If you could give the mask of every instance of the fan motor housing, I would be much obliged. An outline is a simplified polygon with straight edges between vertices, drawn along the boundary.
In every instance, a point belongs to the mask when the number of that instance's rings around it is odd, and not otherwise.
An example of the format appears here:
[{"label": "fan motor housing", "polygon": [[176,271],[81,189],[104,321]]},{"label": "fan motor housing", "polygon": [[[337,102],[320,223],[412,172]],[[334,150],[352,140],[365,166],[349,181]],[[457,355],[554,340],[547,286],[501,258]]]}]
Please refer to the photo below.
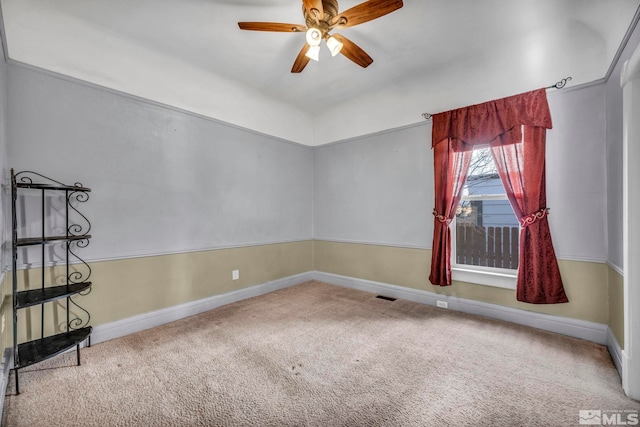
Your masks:
[{"label": "fan motor housing", "polygon": [[[338,14],[338,4],[337,0],[322,0],[322,5],[324,14],[320,21],[323,26],[330,27],[333,20]],[[302,8],[307,27],[318,27],[315,17],[307,11],[307,9],[303,6]]]}]

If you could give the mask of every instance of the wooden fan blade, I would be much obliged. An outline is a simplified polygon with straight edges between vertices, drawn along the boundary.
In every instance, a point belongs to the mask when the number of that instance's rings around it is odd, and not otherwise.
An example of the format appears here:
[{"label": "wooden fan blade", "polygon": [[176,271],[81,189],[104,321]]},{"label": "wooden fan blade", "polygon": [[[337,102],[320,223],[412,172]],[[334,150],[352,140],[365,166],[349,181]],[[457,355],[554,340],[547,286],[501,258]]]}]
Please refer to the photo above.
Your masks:
[{"label": "wooden fan blade", "polygon": [[280,23],[266,22],[238,22],[239,28],[243,30],[259,31],[280,32],[303,32],[307,31],[306,26],[295,24]]},{"label": "wooden fan blade", "polygon": [[368,67],[372,62],[373,64],[373,59],[361,48],[353,42],[345,37],[336,33],[334,37],[344,44],[340,52],[342,54],[349,59],[364,68]]},{"label": "wooden fan blade", "polygon": [[339,22],[338,26],[342,28],[351,27],[380,17],[399,9],[403,6],[403,0],[369,0],[355,6],[340,14],[337,19],[344,22],[346,19],[346,23],[343,24]]},{"label": "wooden fan blade", "polygon": [[[322,0],[302,0],[304,8],[306,9],[310,16],[315,17],[317,22],[323,19],[324,15]],[[314,9],[318,11],[316,15],[313,11]]]},{"label": "wooden fan blade", "polygon": [[293,66],[291,70],[292,73],[300,73],[306,66],[310,60],[306,55],[307,52],[310,46],[306,42],[295,60]]}]

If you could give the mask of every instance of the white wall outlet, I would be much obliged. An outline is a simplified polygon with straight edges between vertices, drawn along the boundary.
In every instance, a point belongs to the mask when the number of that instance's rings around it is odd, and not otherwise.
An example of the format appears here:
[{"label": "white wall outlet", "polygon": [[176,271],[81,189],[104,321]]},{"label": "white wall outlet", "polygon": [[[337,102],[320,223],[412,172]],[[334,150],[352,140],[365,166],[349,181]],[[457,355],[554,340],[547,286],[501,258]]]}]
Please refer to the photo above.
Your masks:
[{"label": "white wall outlet", "polygon": [[238,280],[239,278],[239,270],[233,270],[232,273],[232,280]]},{"label": "white wall outlet", "polygon": [[448,302],[439,300],[437,300],[437,307],[444,308],[448,308]]}]

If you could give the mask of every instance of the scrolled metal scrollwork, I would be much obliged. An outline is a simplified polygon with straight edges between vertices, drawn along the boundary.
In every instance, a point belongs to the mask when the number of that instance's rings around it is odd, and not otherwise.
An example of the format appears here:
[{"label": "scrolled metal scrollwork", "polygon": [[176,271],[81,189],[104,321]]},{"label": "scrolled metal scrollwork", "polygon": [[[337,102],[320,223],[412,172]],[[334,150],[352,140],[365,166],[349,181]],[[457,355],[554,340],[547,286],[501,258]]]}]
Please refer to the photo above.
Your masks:
[{"label": "scrolled metal scrollwork", "polygon": [[74,201],[78,203],[83,203],[89,200],[89,194],[84,191],[71,191],[67,196],[67,203],[69,207],[79,215],[86,224],[84,225],[77,223],[70,224],[67,229],[69,235],[74,236],[80,236],[89,234],[91,228],[91,224],[87,217],[78,210],[74,205]]},{"label": "scrolled metal scrollwork", "polygon": [[67,277],[68,281],[68,283],[74,283],[72,284],[78,283],[82,283],[87,281],[87,278],[83,272],[79,271],[71,271]]},{"label": "scrolled metal scrollwork", "polygon": [[[67,326],[72,330],[80,329],[84,327],[89,325],[91,318],[90,313],[76,302],[73,299],[73,297],[69,297],[68,300],[70,304],[73,304],[74,308],[69,307],[69,313],[74,315],[70,317]],[[85,295],[89,293],[91,288],[88,288],[87,292],[83,293],[80,293],[80,295]],[[80,309],[81,313],[77,313],[76,309]]]},{"label": "scrolled metal scrollwork", "polygon": [[41,174],[31,171],[22,171],[15,174],[16,182],[20,181],[19,182],[23,184],[33,184],[34,182],[32,177],[27,174],[30,174],[42,178],[51,182],[59,185],[64,186],[65,184]]},{"label": "scrolled metal scrollwork", "polygon": [[[67,298],[68,306],[64,307],[63,303],[59,301],[58,305],[65,309],[69,315],[68,319],[58,324],[58,331],[71,330],[77,330],[89,325],[91,318],[90,313],[76,302],[73,300],[74,296],[71,297]],[[89,293],[87,292],[76,294],[77,295],[85,295]]]},{"label": "scrolled metal scrollwork", "polygon": [[[86,248],[89,244],[89,239],[78,239],[80,240],[76,240],[73,242],[77,247],[82,248]],[[78,256],[74,254],[74,256],[75,256],[77,257]]]},{"label": "scrolled metal scrollwork", "polygon": [[[75,252],[71,249],[71,245],[69,245],[68,250],[69,254],[70,254],[80,262],[80,264],[75,264],[82,266],[85,270],[84,272],[77,270],[71,271],[66,279],[71,283],[79,283],[88,281],[92,273],[92,270],[89,264]],[[89,243],[89,239],[82,239],[74,242],[79,248],[83,248],[87,247]]]},{"label": "scrolled metal scrollwork", "polygon": [[564,88],[569,81],[573,78],[569,76],[569,77],[563,79],[559,81],[553,85],[546,87],[546,89],[560,89]]},{"label": "scrolled metal scrollwork", "polygon": [[83,226],[80,224],[75,223],[77,224],[72,224],[68,226],[67,231],[70,236],[80,236],[88,234],[88,233],[83,231]]},{"label": "scrolled metal scrollwork", "polygon": [[70,202],[73,197],[77,202],[83,203],[89,200],[89,195],[87,192],[83,191],[71,191],[69,195],[68,199]]}]

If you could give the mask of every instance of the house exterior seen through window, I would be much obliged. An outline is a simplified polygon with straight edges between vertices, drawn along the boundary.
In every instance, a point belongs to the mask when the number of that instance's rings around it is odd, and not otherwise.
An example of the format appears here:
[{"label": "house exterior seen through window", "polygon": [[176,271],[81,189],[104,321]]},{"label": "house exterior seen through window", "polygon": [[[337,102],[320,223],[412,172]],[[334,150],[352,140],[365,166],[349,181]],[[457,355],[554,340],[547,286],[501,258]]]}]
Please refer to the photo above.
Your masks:
[{"label": "house exterior seen through window", "polygon": [[460,203],[456,212],[455,225],[452,229],[455,235],[452,244],[456,249],[451,252],[455,254],[454,264],[461,267],[476,266],[482,268],[516,270],[518,266],[519,254],[519,223],[508,200],[490,151],[488,146],[474,149]]}]

